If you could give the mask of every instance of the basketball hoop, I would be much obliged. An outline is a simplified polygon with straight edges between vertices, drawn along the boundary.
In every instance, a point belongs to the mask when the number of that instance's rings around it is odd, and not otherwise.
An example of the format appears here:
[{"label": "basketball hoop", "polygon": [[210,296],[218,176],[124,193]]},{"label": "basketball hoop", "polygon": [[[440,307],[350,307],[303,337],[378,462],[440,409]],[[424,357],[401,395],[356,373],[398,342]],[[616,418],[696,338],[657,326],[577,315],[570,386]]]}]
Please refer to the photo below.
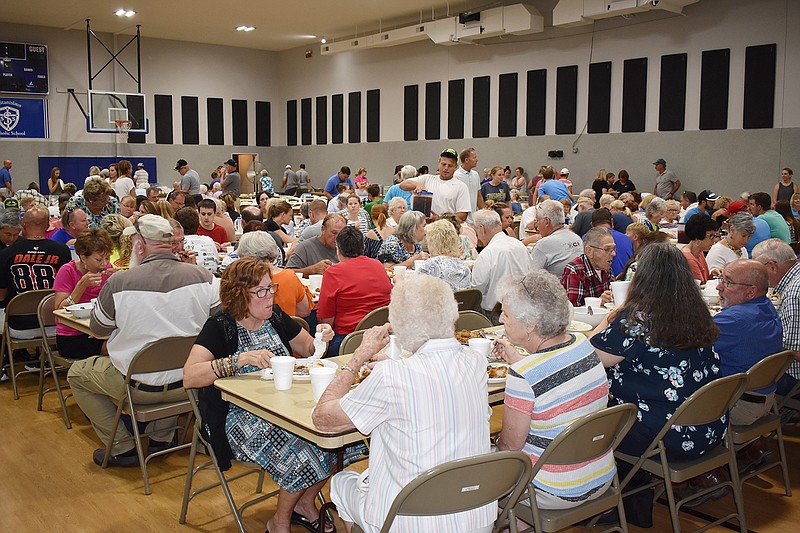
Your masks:
[{"label": "basketball hoop", "polygon": [[127,134],[132,126],[132,120],[116,120],[114,121],[116,128],[118,134]]}]

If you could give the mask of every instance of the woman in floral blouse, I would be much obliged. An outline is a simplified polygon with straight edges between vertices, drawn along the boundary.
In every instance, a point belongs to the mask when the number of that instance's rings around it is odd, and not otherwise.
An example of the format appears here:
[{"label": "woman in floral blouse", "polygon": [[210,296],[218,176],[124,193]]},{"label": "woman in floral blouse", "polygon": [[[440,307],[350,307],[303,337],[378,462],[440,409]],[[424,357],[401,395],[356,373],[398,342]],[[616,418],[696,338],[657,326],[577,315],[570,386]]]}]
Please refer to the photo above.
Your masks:
[{"label": "woman in floral blouse", "polygon": [[399,265],[414,268],[414,260],[428,260],[428,254],[423,252],[420,243],[425,235],[425,215],[417,211],[407,211],[400,218],[396,232],[384,240],[379,250],[377,258],[380,262],[392,265]]},{"label": "woman in floral blouse", "polygon": [[417,272],[443,279],[454,291],[468,289],[473,286],[470,270],[465,261],[461,259],[462,249],[461,241],[452,224],[446,220],[439,220],[426,226],[426,242],[431,256]]}]

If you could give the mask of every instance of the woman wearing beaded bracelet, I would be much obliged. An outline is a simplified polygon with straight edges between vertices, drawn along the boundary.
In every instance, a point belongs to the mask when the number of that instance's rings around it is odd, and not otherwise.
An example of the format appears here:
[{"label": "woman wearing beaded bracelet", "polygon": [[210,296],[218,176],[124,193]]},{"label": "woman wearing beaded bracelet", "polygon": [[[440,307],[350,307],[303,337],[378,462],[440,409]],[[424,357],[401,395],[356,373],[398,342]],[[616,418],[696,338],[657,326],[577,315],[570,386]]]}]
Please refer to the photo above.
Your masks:
[{"label": "woman wearing beaded bracelet", "polygon": [[[199,335],[184,368],[184,387],[202,387],[199,393],[200,408],[203,425],[209,432],[208,437],[223,470],[229,467],[231,458],[255,462],[268,471],[280,488],[276,514],[269,521],[268,530],[274,533],[290,530],[290,521],[313,524],[320,516],[313,500],[326,481],[335,462],[335,454],[322,451],[310,443],[236,406],[224,402],[213,383],[217,378],[256,371],[269,366],[269,360],[274,356],[297,354],[306,357],[314,354],[314,339],[273,302],[277,286],[272,280],[272,267],[265,261],[246,256],[234,262],[223,273],[220,288],[220,295],[223,311],[208,320]],[[320,324],[317,328],[326,343],[334,337],[330,325]]]}]

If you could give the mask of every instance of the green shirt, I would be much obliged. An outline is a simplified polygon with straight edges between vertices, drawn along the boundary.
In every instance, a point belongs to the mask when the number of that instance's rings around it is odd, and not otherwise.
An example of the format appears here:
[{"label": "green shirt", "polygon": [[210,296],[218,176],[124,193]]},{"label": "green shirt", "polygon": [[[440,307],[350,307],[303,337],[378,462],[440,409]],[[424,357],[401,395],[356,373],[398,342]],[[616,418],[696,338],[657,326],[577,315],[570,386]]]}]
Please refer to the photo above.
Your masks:
[{"label": "green shirt", "polygon": [[769,210],[758,216],[762,219],[767,222],[770,228],[770,238],[778,238],[789,245],[792,242],[788,225],[785,219],[777,212],[773,210]]},{"label": "green shirt", "polygon": [[384,199],[383,198],[379,198],[379,199],[365,204],[364,209],[366,210],[370,217],[370,225],[373,226],[372,221],[371,214],[371,210],[373,206],[378,204],[382,204],[384,203]]}]

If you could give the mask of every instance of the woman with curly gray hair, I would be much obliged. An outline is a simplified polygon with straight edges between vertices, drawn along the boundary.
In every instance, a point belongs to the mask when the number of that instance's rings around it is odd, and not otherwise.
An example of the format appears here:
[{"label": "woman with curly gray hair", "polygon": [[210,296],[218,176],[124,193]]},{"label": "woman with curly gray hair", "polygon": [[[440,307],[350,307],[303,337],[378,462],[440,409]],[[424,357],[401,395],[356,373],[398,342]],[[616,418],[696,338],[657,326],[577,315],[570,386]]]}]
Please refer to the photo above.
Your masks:
[{"label": "woman with curly gray hair", "polygon": [[427,260],[429,255],[423,252],[420,243],[425,235],[425,215],[417,211],[408,211],[401,216],[395,234],[389,236],[381,245],[377,258],[382,263],[405,266],[410,268],[414,266],[414,260]]},{"label": "woman with curly gray hair", "polygon": [[[544,451],[548,443],[578,418],[606,408],[609,386],[602,362],[585,336],[569,334],[566,329],[570,322],[570,303],[558,278],[543,270],[536,270],[524,276],[507,278],[500,287],[499,297],[503,310],[500,320],[505,326],[506,337],[498,340],[494,353],[511,364],[506,383],[502,429],[496,445],[502,450],[522,450],[535,463]],[[541,470],[532,482],[538,507],[548,509],[562,509],[574,507],[602,495],[615,476],[614,455],[610,452],[589,462],[553,472]],[[523,347],[529,355],[520,355],[516,346]]]},{"label": "woman with curly gray hair", "polygon": [[461,257],[463,250],[461,241],[452,223],[447,220],[438,220],[426,226],[425,230],[427,246],[431,256],[418,271],[421,274],[426,274],[444,280],[454,291],[466,289],[473,287],[470,269],[466,263]]}]

